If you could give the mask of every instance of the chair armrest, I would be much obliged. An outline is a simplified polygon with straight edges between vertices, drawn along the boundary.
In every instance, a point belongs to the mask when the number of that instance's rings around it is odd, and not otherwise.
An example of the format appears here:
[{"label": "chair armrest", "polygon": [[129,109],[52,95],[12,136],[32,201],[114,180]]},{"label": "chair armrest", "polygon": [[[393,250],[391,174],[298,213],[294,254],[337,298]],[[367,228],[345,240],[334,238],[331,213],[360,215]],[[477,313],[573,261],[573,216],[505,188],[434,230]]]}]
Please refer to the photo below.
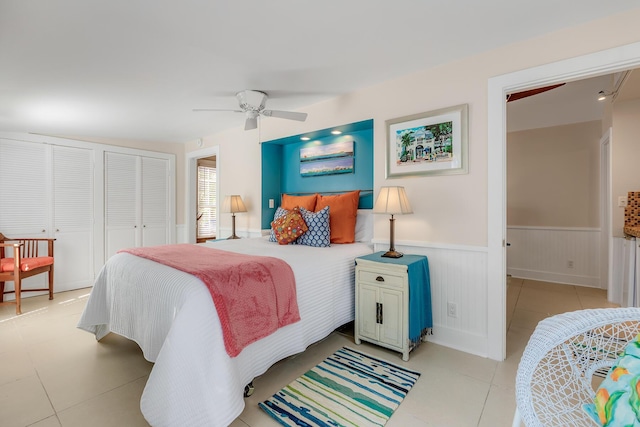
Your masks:
[{"label": "chair armrest", "polygon": [[0,243],[0,247],[10,247],[17,248],[24,245],[24,243]]}]

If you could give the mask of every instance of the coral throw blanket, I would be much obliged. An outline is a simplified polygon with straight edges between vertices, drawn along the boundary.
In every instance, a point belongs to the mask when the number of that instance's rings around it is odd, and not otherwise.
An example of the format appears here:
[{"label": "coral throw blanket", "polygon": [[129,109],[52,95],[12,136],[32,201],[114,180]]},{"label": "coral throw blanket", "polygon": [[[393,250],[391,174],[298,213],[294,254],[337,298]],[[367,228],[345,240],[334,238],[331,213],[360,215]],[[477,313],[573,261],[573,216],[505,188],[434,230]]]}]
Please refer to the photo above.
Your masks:
[{"label": "coral throw blanket", "polygon": [[300,318],[297,303],[294,274],[289,265],[281,259],[270,257],[241,254],[189,244],[178,244],[141,248],[119,250],[157,262],[191,274],[201,279],[209,289],[221,323],[226,350],[230,357],[236,357],[244,347],[272,333],[281,327],[297,322]]}]

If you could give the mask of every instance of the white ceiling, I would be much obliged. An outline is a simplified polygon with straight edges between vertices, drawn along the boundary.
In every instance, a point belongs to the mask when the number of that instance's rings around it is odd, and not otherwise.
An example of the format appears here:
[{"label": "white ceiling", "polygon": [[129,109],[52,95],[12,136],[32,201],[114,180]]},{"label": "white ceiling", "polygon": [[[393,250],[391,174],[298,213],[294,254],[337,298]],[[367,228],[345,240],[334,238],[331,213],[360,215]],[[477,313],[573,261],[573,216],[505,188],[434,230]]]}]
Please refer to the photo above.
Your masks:
[{"label": "white ceiling", "polygon": [[[510,132],[604,119],[605,104],[613,101],[613,97],[609,96],[603,101],[598,101],[598,93],[603,90],[608,96],[616,90],[616,83],[618,75],[605,75],[566,83],[565,85],[536,95],[509,102],[507,106],[507,131]],[[614,101],[621,101],[640,98],[640,70],[630,70],[618,91]]]},{"label": "white ceiling", "polygon": [[192,108],[236,108],[235,92],[245,89],[260,89],[270,94],[268,109],[294,110],[395,77],[559,29],[638,7],[637,0],[541,0],[535,1],[486,0],[482,2],[455,0],[372,0],[326,1],[294,0],[250,1],[212,0],[155,1],[41,0],[15,1],[0,1],[0,131],[148,141],[184,142],[244,124],[244,115],[224,112],[194,113]]},{"label": "white ceiling", "polygon": [[604,116],[605,102],[598,102],[597,97],[599,91],[611,92],[612,80],[611,75],[606,75],[567,83],[563,86],[532,96],[507,103],[507,131],[509,132],[597,120],[601,120]]}]

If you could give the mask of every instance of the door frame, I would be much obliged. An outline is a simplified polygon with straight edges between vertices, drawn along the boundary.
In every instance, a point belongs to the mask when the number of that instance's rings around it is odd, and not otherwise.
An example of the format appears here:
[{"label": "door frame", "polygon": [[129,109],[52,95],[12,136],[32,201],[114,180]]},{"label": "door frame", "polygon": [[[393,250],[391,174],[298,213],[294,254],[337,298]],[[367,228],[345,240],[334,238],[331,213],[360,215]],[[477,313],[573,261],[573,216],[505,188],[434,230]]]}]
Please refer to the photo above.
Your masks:
[{"label": "door frame", "polygon": [[[219,190],[220,182],[220,161],[219,146],[213,146],[190,152],[185,153],[186,168],[185,199],[186,230],[183,238],[186,243],[196,243],[196,230],[197,224],[196,220],[197,188],[197,159],[216,156],[216,167],[218,171],[216,183],[216,194],[220,194]],[[216,201],[216,215],[218,215],[220,208],[219,196]],[[216,217],[216,236],[219,236],[219,221]]]},{"label": "door frame", "polygon": [[487,280],[488,285],[487,354],[491,359],[504,360],[506,356],[506,104],[505,100],[507,93],[613,73],[639,67],[640,63],[640,42],[638,42],[527,69],[490,78],[488,82],[488,160],[488,239]]},{"label": "door frame", "polygon": [[600,251],[601,259],[600,278],[601,280],[600,287],[607,290],[607,297],[609,301],[613,301],[613,289],[612,268],[613,264],[612,243],[612,180],[611,144],[612,140],[612,128],[610,127],[601,138],[600,143],[600,218],[601,244]]}]

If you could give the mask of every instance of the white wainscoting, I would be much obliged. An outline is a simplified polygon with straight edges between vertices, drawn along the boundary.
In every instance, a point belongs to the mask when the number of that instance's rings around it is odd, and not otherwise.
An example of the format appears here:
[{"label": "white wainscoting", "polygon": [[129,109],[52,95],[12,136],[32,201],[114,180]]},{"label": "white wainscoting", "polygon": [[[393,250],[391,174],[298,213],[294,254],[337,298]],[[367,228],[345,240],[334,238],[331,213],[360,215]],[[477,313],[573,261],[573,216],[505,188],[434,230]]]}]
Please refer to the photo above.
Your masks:
[{"label": "white wainscoting", "polygon": [[[434,330],[434,334],[428,337],[428,341],[466,352],[484,357],[488,357],[487,268],[487,247],[448,245],[437,245],[421,242],[396,241],[394,247],[400,252],[427,256],[429,262]],[[387,242],[373,240],[375,251],[387,251],[389,246]],[[447,316],[447,306],[449,302],[457,304],[457,318]]]},{"label": "white wainscoting", "polygon": [[530,227],[518,226],[508,226],[507,231],[507,241],[510,245],[507,249],[507,273],[519,278],[547,281],[600,288],[602,281],[600,275],[600,229],[587,228]]}]

